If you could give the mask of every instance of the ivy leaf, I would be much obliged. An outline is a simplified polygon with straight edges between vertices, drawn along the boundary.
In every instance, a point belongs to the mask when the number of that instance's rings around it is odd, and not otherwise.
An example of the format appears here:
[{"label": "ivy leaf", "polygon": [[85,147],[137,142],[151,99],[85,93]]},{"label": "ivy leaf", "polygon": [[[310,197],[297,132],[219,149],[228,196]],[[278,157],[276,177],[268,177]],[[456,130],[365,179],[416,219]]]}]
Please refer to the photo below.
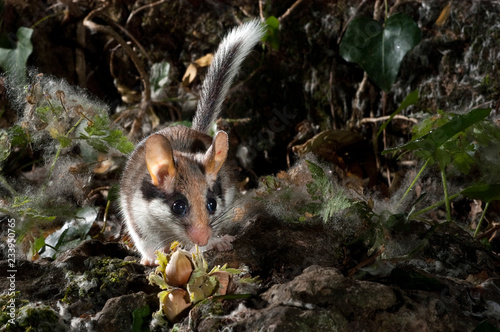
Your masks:
[{"label": "ivy leaf", "polygon": [[494,200],[500,200],[500,184],[488,184],[486,185],[482,185],[472,186],[465,189],[461,192],[461,195],[473,199],[478,199],[484,202],[490,202]]},{"label": "ivy leaf", "polygon": [[68,222],[58,230],[52,233],[45,239],[45,243],[48,247],[45,252],[41,254],[41,257],[47,257],[54,258],[57,253],[76,246],[84,240],[97,217],[97,208],[91,207],[83,207],[77,211],[74,220]]},{"label": "ivy leaf", "polygon": [[412,18],[403,13],[398,13],[388,18],[385,23],[385,27],[375,20],[365,17],[360,17],[356,18],[350,23],[340,44],[340,54],[346,61],[357,63],[365,70],[368,75],[379,87],[385,91],[389,91],[397,75],[402,61],[405,55],[415,46],[419,43],[422,37],[421,32],[417,25]]},{"label": "ivy leaf", "polygon": [[17,42],[13,40],[12,36],[8,36],[4,35],[0,40],[0,68],[21,82],[24,83],[26,79],[26,65],[28,58],[32,52],[33,48],[31,41],[31,37],[34,30],[26,27],[20,27],[17,31],[16,36]]},{"label": "ivy leaf", "polygon": [[491,109],[476,109],[462,115],[460,115],[443,125],[430,132],[426,135],[395,148],[387,149],[381,153],[384,154],[402,149],[409,150],[422,150],[427,156],[434,155],[439,147],[451,138],[476,123],[484,119],[490,114]]}]

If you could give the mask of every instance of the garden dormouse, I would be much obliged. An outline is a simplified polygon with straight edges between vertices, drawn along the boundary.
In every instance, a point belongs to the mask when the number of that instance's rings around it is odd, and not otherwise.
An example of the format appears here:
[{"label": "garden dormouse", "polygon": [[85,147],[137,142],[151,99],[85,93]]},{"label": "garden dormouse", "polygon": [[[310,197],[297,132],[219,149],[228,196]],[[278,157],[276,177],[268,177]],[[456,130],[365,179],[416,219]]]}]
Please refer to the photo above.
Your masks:
[{"label": "garden dormouse", "polygon": [[263,36],[265,29],[257,20],[252,20],[230,31],[224,38],[215,54],[203,84],[197,109],[191,128],[180,126],[167,127],[151,135],[140,142],[129,158],[121,181],[120,202],[123,216],[129,233],[142,258],[140,263],[152,265],[155,261],[155,251],[168,248],[173,241],[178,241],[187,247],[212,245],[224,248],[230,246],[229,239],[225,238],[217,244],[216,234],[218,227],[223,220],[225,208],[232,204],[236,191],[232,177],[232,171],[226,162],[228,151],[228,135],[223,131],[217,132],[212,139],[207,133],[209,127],[219,114],[228,90],[243,60]]}]

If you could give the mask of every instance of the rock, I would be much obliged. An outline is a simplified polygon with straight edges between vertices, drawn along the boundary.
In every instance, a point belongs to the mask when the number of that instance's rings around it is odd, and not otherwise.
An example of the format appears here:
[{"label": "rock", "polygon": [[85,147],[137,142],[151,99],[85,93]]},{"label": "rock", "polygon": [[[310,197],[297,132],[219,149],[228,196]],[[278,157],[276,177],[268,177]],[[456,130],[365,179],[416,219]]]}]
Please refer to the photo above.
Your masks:
[{"label": "rock", "polygon": [[151,318],[151,314],[158,309],[158,299],[156,294],[147,294],[142,292],[135,293],[112,298],[107,301],[105,305],[99,313],[93,317],[75,318],[72,322],[72,331],[105,331],[109,332],[140,331],[147,330]]},{"label": "rock", "polygon": [[[26,261],[17,261],[15,268],[15,290],[19,292],[19,299],[27,299],[31,301],[46,301],[52,303],[63,296],[66,282],[64,270],[52,264],[46,263],[42,264]],[[7,260],[0,262],[0,289],[4,291],[9,290],[9,285],[10,281],[6,278],[12,273],[7,272],[12,268],[9,268]]]},{"label": "rock", "polygon": [[84,272],[86,269],[84,262],[88,257],[99,256],[115,257],[118,258],[123,259],[132,253],[122,244],[115,242],[104,243],[95,239],[91,239],[83,242],[73,249],[67,251],[60,255],[55,261],[56,265],[75,272]]}]

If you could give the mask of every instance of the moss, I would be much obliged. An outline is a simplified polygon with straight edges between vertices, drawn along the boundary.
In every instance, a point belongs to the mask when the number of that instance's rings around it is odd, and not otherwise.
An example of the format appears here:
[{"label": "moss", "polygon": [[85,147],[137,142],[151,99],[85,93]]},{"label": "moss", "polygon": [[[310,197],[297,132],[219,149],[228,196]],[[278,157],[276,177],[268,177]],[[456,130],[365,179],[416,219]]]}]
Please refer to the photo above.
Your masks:
[{"label": "moss", "polygon": [[13,312],[11,312],[11,307],[9,307],[12,297],[8,294],[0,295],[0,309],[1,307],[0,316],[0,325],[3,325],[6,331],[11,330],[14,325],[8,323],[14,316],[16,322],[19,315],[19,307],[28,304],[28,301],[24,300],[21,300],[17,298],[19,295],[19,290],[15,294],[15,305],[13,308]]},{"label": "moss", "polygon": [[[17,331],[21,330],[26,331],[48,331],[55,332],[68,330],[61,322],[59,315],[50,307],[46,305],[29,304],[25,304],[28,301],[16,302],[17,305],[24,303],[25,305],[15,310],[15,318],[11,319],[6,310],[6,299],[3,295],[0,300],[2,304],[2,310],[0,322],[3,326],[2,331]],[[13,320],[14,324],[11,323]]]},{"label": "moss", "polygon": [[130,270],[128,266],[133,263],[114,258],[90,257],[85,261],[85,265],[88,267],[87,271],[80,275],[72,275],[68,274],[68,278],[71,280],[65,292],[65,295],[62,301],[65,303],[71,303],[81,298],[93,298],[93,301],[102,304],[111,297],[125,293],[125,289],[129,280],[130,274]]},{"label": "moss", "polygon": [[62,329],[59,323],[59,316],[51,307],[44,305],[39,306],[30,304],[21,308],[20,307],[18,318],[17,316],[17,321],[20,327],[24,327],[26,331],[57,331]]}]

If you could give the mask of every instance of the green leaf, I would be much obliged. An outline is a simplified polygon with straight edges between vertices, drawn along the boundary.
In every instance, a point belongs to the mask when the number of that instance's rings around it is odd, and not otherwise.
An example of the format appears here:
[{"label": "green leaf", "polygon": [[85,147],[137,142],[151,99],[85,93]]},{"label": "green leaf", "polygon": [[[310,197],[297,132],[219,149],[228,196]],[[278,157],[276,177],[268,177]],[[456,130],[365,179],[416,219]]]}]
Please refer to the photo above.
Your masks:
[{"label": "green leaf", "polygon": [[270,16],[266,21],[267,29],[268,27],[267,33],[264,37],[263,40],[268,42],[274,50],[278,50],[280,45],[279,36],[279,20],[274,16]]},{"label": "green leaf", "polygon": [[484,202],[490,202],[494,200],[500,200],[500,184],[488,184],[486,185],[480,185],[469,187],[465,189],[461,192],[461,195],[473,199],[478,199]]},{"label": "green leaf", "polygon": [[65,224],[58,230],[50,234],[45,240],[46,245],[50,247],[40,256],[54,258],[58,251],[59,252],[74,247],[84,240],[97,217],[98,208],[90,207],[84,207],[78,210],[73,220]]},{"label": "green leaf", "polygon": [[132,316],[133,320],[132,325],[132,332],[140,332],[145,330],[142,326],[144,322],[144,318],[147,318],[150,314],[150,308],[147,304],[137,309],[132,312]]},{"label": "green leaf", "polygon": [[15,125],[9,129],[10,143],[11,141],[12,146],[17,147],[23,147],[27,145],[29,141],[29,137],[28,137],[26,132],[22,127],[18,125]]},{"label": "green leaf", "polygon": [[88,135],[81,132],[79,138],[82,139],[87,140],[87,143],[98,152],[107,153],[110,147],[116,148],[116,149],[125,154],[131,153],[135,147],[120,130],[110,130],[109,118],[105,115],[97,115],[93,118],[91,123],[83,129]]},{"label": "green leaf", "polygon": [[33,256],[37,254],[39,251],[41,249],[46,245],[45,240],[45,239],[42,234],[42,236],[39,237],[35,239],[33,243],[31,243],[31,251]]},{"label": "green leaf", "polygon": [[408,107],[417,103],[419,97],[418,90],[419,89],[416,89],[410,93],[403,101],[397,109],[396,111],[391,114],[389,118],[380,128],[377,134],[378,137],[382,132],[392,120],[393,119],[395,115],[399,114],[400,112]]},{"label": "green leaf", "polygon": [[57,139],[63,148],[67,148],[67,147],[71,146],[72,142],[72,140],[66,136],[64,135],[59,135],[58,134]]},{"label": "green leaf", "polygon": [[491,109],[476,109],[471,111],[466,114],[460,115],[440,127],[437,128],[426,135],[395,148],[387,149],[382,152],[383,155],[394,151],[403,149],[408,150],[417,150],[421,149],[428,156],[435,154],[438,148],[452,137],[478,122],[484,119],[490,114]]},{"label": "green leaf", "polygon": [[[107,144],[100,138],[88,138],[87,141],[88,144],[95,150],[102,153],[107,153],[109,150],[109,148]],[[80,138],[83,138],[81,135]]]},{"label": "green leaf", "polygon": [[152,92],[154,94],[158,94],[162,89],[169,81],[170,63],[166,61],[162,61],[164,62],[155,63],[151,66],[150,73],[150,80]]},{"label": "green leaf", "polygon": [[109,190],[107,200],[112,202],[117,201],[118,201],[119,197],[119,192],[120,188],[118,184],[115,184],[111,186]]},{"label": "green leaf", "polygon": [[26,27],[20,27],[16,32],[17,42],[13,42],[12,39],[7,36],[2,36],[0,43],[0,68],[6,72],[7,72],[22,84],[26,81],[26,64],[28,58],[32,52],[33,48],[31,41],[33,30]]},{"label": "green leaf", "polygon": [[311,199],[320,202],[310,202],[304,207],[307,212],[320,215],[324,222],[326,222],[336,213],[351,207],[353,203],[346,197],[341,188],[336,188],[320,166],[306,159],[306,161],[313,180],[312,182],[306,184],[308,193],[311,197]]},{"label": "green leaf", "polygon": [[110,132],[108,136],[103,139],[112,147],[117,149],[121,152],[125,154],[129,154],[130,153],[134,150],[134,146],[132,142],[129,141],[127,137],[123,135],[123,133],[119,130],[114,130]]},{"label": "green leaf", "polygon": [[389,90],[394,82],[399,70],[401,62],[406,54],[421,41],[421,31],[411,17],[402,13],[398,13],[388,18],[385,23],[385,27],[375,20],[365,17],[360,17],[356,18],[350,23],[340,44],[340,54],[346,61],[357,63],[365,70],[368,75],[379,87],[385,91]]}]

